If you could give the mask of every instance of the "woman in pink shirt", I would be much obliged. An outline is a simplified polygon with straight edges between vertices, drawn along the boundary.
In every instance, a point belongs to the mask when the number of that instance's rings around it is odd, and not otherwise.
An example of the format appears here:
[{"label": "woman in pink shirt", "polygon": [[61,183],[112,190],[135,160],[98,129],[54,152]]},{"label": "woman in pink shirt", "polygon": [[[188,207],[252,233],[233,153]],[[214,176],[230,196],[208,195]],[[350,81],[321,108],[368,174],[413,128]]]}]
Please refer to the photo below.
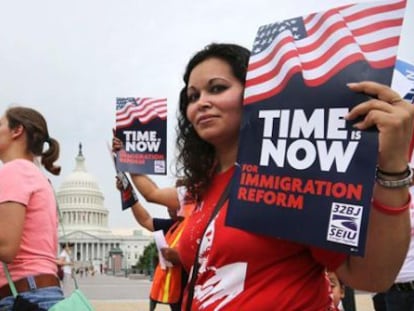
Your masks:
[{"label": "woman in pink shirt", "polygon": [[[53,190],[47,178],[36,163],[38,158],[47,171],[57,176],[60,172],[60,167],[53,165],[59,155],[59,143],[49,135],[46,121],[40,113],[30,108],[22,107],[10,107],[0,119],[0,159],[4,165],[0,168],[0,261],[7,263],[18,293],[45,310],[64,298],[57,277],[57,268],[55,259],[57,251],[57,220],[56,203]],[[11,310],[14,301],[3,269],[0,269],[0,310]]]}]

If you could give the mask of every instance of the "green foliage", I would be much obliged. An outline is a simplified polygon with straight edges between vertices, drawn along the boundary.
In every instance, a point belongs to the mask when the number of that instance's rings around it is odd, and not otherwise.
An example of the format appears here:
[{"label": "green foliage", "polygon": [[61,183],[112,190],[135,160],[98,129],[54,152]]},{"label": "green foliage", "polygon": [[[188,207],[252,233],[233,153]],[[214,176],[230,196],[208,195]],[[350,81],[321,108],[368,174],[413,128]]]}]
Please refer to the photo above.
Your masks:
[{"label": "green foliage", "polygon": [[137,263],[135,267],[140,271],[144,272],[148,274],[152,273],[158,260],[158,253],[156,247],[155,242],[152,242],[146,246],[143,253],[139,258]]}]

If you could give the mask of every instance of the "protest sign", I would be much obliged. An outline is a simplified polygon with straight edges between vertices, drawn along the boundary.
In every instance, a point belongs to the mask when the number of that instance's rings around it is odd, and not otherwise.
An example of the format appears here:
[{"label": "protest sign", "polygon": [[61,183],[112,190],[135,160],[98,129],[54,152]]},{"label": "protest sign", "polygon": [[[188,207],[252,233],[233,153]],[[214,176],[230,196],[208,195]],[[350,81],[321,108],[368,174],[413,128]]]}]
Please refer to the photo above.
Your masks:
[{"label": "protest sign", "polygon": [[368,80],[390,85],[395,61],[406,1],[383,1],[349,5],[260,27],[254,43],[248,69],[244,99],[244,108],[235,180],[230,198],[226,224],[249,231],[361,256],[364,254],[367,229],[377,159],[378,141],[376,129],[361,131],[355,129],[343,118],[351,108],[367,99],[367,95],[354,93],[349,90],[347,83]]},{"label": "protest sign", "polygon": [[117,165],[120,171],[141,174],[147,174],[166,175],[166,145],[167,113],[167,99],[141,98],[128,97],[126,98],[116,98],[116,125],[115,136],[119,138],[123,144],[123,148],[117,152]]}]

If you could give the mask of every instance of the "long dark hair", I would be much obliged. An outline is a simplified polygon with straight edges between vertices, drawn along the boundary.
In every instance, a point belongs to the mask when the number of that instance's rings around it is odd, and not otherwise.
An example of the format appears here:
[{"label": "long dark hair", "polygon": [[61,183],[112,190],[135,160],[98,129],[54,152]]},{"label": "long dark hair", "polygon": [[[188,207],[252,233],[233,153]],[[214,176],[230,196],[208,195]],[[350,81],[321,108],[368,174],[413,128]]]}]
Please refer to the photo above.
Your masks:
[{"label": "long dark hair", "polygon": [[[59,144],[57,140],[49,136],[47,124],[43,116],[37,111],[31,108],[18,106],[7,109],[5,115],[8,121],[10,129],[14,129],[21,125],[25,130],[27,142],[27,150],[35,155],[41,157],[41,163],[45,168],[46,170],[55,175],[59,175],[61,170],[60,166],[55,166],[54,163],[58,158],[60,149]],[[43,148],[46,142],[48,145],[48,149],[43,153]]]},{"label": "long dark hair", "polygon": [[177,130],[177,141],[178,155],[177,170],[183,178],[183,182],[192,198],[199,200],[208,186],[213,174],[213,169],[215,162],[215,150],[213,146],[202,139],[198,135],[187,118],[186,113],[188,104],[187,91],[189,77],[192,71],[197,65],[210,58],[217,58],[224,61],[230,65],[233,74],[244,86],[250,52],[245,48],[235,44],[224,44],[212,43],[197,53],[192,57],[187,65],[183,78],[185,85],[180,92],[179,101],[179,110]]}]

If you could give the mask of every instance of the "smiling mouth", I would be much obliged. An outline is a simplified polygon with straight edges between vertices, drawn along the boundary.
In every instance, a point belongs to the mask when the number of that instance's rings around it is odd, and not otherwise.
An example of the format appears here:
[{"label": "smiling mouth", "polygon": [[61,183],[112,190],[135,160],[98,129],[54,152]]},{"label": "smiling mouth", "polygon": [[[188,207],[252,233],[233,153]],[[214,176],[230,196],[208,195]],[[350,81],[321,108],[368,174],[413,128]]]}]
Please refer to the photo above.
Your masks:
[{"label": "smiling mouth", "polygon": [[209,116],[205,116],[200,118],[197,123],[198,124],[200,125],[205,124],[218,117],[211,115]]}]

